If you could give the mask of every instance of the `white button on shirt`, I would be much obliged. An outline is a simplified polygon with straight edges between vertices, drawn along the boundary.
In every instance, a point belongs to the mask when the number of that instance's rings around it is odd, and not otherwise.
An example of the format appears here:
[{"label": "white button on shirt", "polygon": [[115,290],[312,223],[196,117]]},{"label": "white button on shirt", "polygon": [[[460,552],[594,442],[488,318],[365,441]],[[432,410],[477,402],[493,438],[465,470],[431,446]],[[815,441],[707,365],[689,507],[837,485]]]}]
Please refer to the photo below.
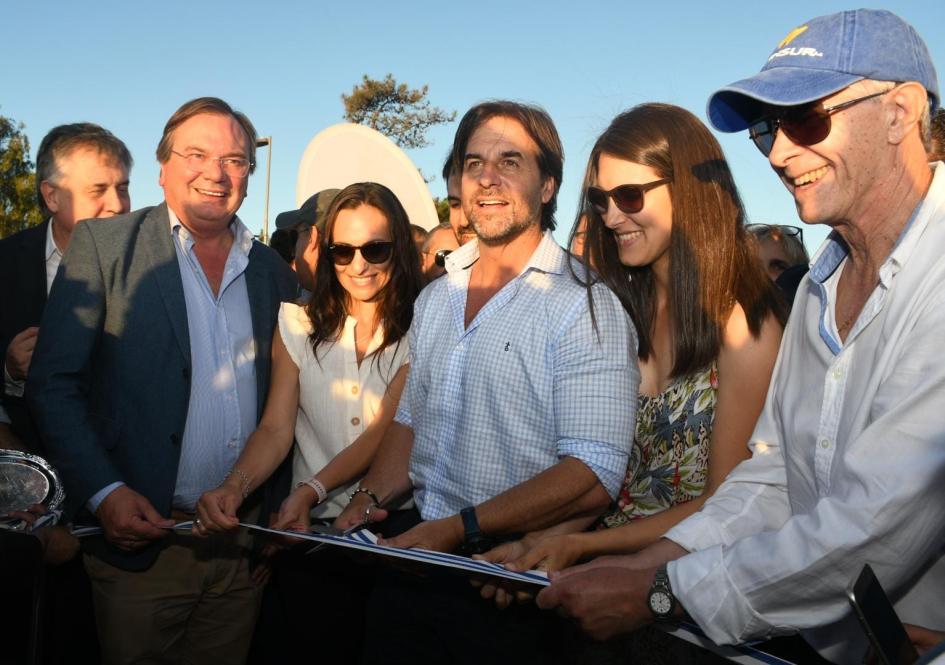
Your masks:
[{"label": "white button on shirt", "polygon": [[665,536],[694,553],[668,565],[673,591],[711,639],[723,644],[803,629],[805,638],[830,660],[840,663],[859,663],[867,646],[844,593],[865,562],[871,564],[903,621],[945,629],[945,559],[941,558],[945,539],[945,357],[945,169],[939,164],[930,190],[880,271],[880,280],[844,343],[840,341],[832,314],[836,301],[836,286],[846,254],[844,247],[830,238],[816,256],[809,277],[802,281],[784,337],[764,408],[752,438],[753,457],[738,466],[701,511],[668,532]]}]

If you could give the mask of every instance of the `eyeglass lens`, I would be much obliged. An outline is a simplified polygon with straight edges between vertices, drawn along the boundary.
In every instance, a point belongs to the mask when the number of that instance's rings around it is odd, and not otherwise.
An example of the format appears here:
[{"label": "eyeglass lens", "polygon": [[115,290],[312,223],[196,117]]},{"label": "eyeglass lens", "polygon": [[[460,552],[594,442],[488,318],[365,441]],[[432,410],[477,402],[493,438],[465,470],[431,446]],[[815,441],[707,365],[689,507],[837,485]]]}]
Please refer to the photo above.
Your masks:
[{"label": "eyeglass lens", "polygon": [[623,212],[629,214],[638,212],[643,209],[645,200],[645,191],[670,182],[669,178],[665,178],[642,185],[628,184],[618,186],[609,191],[594,186],[588,187],[586,196],[588,201],[595,210],[602,215],[606,214],[608,206],[608,198],[612,198],[616,206]]},{"label": "eyeglass lens", "polygon": [[332,257],[333,262],[337,265],[348,265],[353,261],[356,250],[360,251],[363,259],[369,263],[376,264],[384,263],[390,258],[392,253],[393,243],[389,241],[374,241],[358,247],[349,245],[338,244],[329,246],[329,251]]}]

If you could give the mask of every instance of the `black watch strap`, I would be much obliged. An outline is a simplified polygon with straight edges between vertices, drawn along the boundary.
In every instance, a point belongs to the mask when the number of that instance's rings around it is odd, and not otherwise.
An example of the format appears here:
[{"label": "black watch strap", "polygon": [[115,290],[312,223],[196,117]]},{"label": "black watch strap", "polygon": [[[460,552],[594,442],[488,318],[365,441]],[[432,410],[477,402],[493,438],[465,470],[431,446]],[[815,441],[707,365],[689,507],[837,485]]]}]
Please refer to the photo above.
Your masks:
[{"label": "black watch strap", "polygon": [[486,537],[482,532],[480,528],[474,506],[470,506],[462,509],[460,513],[464,529],[464,541],[462,549],[465,555],[480,554],[491,549],[491,540]]}]

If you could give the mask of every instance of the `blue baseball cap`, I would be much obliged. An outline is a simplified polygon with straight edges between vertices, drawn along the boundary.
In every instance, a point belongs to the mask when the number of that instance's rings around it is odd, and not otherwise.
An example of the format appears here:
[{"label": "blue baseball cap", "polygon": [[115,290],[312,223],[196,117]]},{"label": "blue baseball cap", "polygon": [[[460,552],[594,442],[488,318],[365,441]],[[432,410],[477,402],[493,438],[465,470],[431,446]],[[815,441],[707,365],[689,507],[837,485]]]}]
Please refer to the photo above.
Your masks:
[{"label": "blue baseball cap", "polygon": [[923,85],[928,93],[933,114],[940,103],[936,71],[925,43],[912,26],[891,12],[882,10],[858,9],[818,17],[794,29],[780,42],[758,74],[721,88],[710,97],[707,107],[707,117],[715,128],[724,132],[736,132],[746,129],[761,117],[765,105],[790,106],[812,102],[835,93],[862,79],[905,82],[914,81]]}]

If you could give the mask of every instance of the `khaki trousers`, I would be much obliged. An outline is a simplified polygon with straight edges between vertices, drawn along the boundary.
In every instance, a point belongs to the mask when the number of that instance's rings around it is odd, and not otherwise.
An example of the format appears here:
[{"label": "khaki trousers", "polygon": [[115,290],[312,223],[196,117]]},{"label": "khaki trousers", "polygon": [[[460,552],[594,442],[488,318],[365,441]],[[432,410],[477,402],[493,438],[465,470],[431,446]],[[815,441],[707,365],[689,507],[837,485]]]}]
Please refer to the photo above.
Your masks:
[{"label": "khaki trousers", "polygon": [[165,539],[163,548],[153,566],[144,572],[125,571],[85,554],[84,562],[92,584],[96,623],[101,646],[103,663],[113,665],[136,663],[238,665],[244,663],[252,637],[262,592],[249,577],[247,534],[243,530],[236,534],[225,534],[202,539],[183,533],[173,533]]}]

